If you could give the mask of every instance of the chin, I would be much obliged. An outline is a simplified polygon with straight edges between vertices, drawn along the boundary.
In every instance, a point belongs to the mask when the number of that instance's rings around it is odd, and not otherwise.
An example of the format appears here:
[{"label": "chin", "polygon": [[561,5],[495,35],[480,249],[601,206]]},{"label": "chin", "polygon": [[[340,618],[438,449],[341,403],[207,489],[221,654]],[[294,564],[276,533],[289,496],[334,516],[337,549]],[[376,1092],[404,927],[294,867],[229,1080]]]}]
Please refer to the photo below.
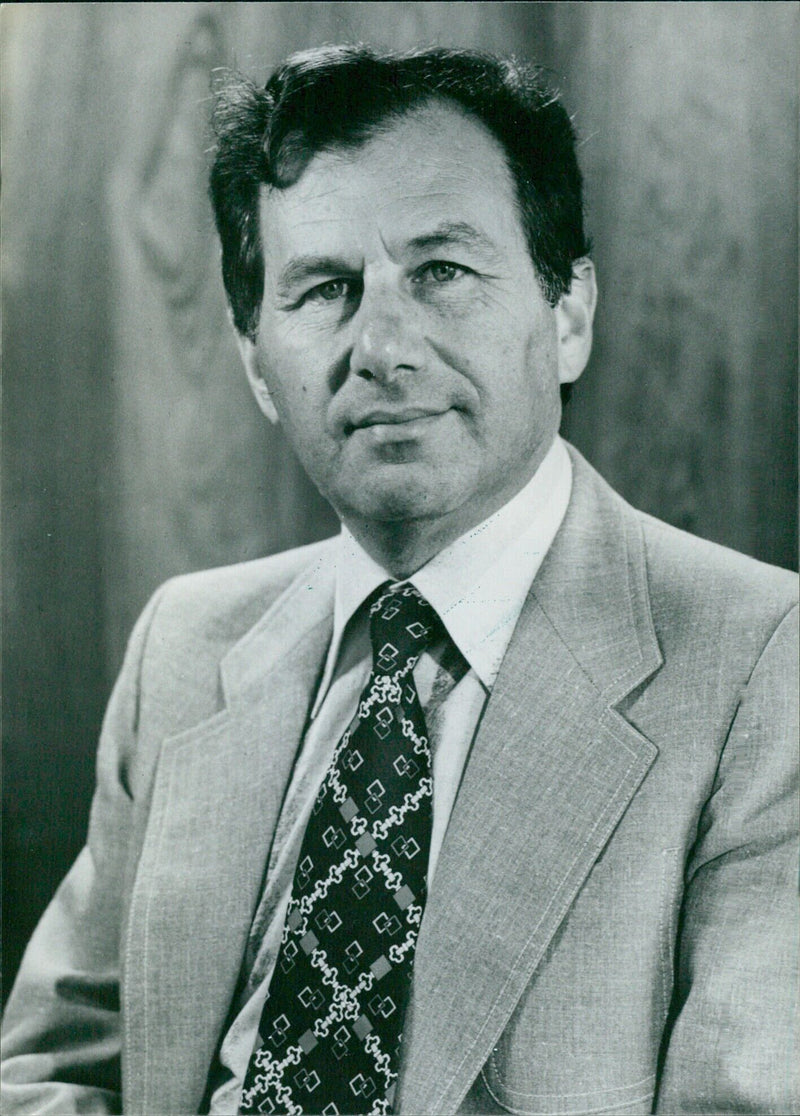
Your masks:
[{"label": "chin", "polygon": [[422,513],[420,500],[416,498],[406,490],[402,492],[393,492],[376,495],[372,498],[363,502],[357,510],[362,518],[377,523],[398,523],[407,522],[419,518]]},{"label": "chin", "polygon": [[368,484],[362,484],[352,498],[344,502],[353,513],[363,520],[377,523],[408,522],[415,519],[446,515],[457,501],[453,498],[448,499],[446,494],[405,470],[397,470],[399,475],[389,478],[371,477]]}]

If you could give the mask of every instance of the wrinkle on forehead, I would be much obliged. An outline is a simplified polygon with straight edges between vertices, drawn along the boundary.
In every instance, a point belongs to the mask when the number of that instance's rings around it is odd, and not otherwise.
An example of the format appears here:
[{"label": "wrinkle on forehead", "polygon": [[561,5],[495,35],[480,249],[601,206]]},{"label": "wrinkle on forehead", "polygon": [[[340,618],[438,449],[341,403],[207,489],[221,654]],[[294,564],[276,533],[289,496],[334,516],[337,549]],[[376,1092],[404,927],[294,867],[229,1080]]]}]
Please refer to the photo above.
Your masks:
[{"label": "wrinkle on forehead", "polygon": [[515,185],[501,145],[480,120],[450,103],[433,103],[414,110],[357,147],[322,150],[312,158],[296,183],[286,189],[262,188],[262,226],[265,254],[287,257],[302,251],[329,252],[333,246],[315,239],[313,246],[303,243],[305,237],[330,231],[332,241],[351,228],[356,235],[388,250],[430,232],[444,221],[470,223],[489,240],[528,254],[519,212]]}]

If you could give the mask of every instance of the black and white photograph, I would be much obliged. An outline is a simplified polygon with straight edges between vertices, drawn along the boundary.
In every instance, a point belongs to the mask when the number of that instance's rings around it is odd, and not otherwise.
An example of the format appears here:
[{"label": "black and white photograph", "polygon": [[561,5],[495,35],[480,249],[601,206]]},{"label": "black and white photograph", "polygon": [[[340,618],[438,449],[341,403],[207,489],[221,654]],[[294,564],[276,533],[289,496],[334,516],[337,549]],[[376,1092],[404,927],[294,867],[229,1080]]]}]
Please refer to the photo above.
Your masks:
[{"label": "black and white photograph", "polygon": [[522,2],[7,3],[0,10],[2,193],[3,996],[0,1109],[6,1116],[346,1116],[784,1114],[800,1113],[798,614],[798,4],[790,2]]}]

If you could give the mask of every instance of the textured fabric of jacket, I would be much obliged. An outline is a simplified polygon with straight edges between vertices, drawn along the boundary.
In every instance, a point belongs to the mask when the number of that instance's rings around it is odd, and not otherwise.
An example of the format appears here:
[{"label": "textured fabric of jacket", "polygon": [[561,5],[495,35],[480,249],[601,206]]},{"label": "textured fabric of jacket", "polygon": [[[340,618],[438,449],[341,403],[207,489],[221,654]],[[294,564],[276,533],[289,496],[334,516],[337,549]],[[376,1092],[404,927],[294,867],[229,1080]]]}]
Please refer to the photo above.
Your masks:
[{"label": "textured fabric of jacket", "polygon": [[[797,980],[797,586],[796,577],[682,533],[629,508],[573,450],[574,489],[566,519],[531,588],[474,743],[444,842],[418,943],[398,1096],[403,1113],[787,1113],[800,1111],[792,1038]],[[330,641],[333,598],[328,542],[261,561],[176,579],[158,591],[137,625],[105,719],[88,843],[36,930],[7,1009],[3,1050],[3,1113],[198,1113],[208,1070],[226,1025],[282,799]]]}]

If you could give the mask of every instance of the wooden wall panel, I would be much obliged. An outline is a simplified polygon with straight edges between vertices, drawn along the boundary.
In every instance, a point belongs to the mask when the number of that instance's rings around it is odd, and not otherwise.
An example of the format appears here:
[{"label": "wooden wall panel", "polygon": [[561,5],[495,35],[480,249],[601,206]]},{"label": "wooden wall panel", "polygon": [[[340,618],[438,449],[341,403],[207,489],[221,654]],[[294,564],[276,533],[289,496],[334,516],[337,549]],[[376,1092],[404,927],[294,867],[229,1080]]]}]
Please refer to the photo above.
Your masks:
[{"label": "wooden wall panel", "polygon": [[553,11],[553,54],[565,78],[565,93],[585,139],[582,150],[601,295],[595,350],[568,419],[568,432],[606,476],[635,504],[694,532],[779,564],[796,566],[797,168],[797,7],[792,4],[715,3],[711,4],[556,4]]},{"label": "wooden wall panel", "polygon": [[333,531],[333,516],[305,479],[279,431],[267,427],[250,398],[227,321],[205,185],[210,74],[216,66],[237,66],[262,79],[289,51],[324,42],[361,39],[392,47],[437,42],[518,53],[544,61],[562,85],[581,132],[602,297],[595,356],[567,414],[567,432],[632,502],[708,536],[785,565],[795,561],[796,178],[796,8],[793,4],[261,3],[103,4],[10,4],[3,9],[4,547],[5,954],[7,979],[13,974],[21,943],[84,836],[99,719],[133,619],[157,584],[175,573],[275,551]]},{"label": "wooden wall panel", "polygon": [[137,6],[123,4],[106,13],[106,72],[116,74],[116,90],[123,95],[114,121],[121,140],[108,167],[105,200],[112,237],[113,299],[109,307],[115,346],[110,361],[114,429],[116,494],[107,524],[106,590],[109,660],[115,668],[134,616],[158,583],[179,572],[262,555],[334,530],[334,518],[306,481],[279,432],[268,428],[251,399],[230,332],[219,276],[219,255],[206,191],[210,73],[228,58],[226,29],[216,8],[204,4],[155,5],[144,14]]},{"label": "wooden wall panel", "polygon": [[46,12],[24,6],[3,12],[5,37],[2,74],[11,87],[3,106],[3,575],[3,744],[4,954],[6,979],[13,974],[22,938],[52,893],[55,882],[80,845],[93,778],[92,746],[107,693],[103,645],[105,626],[101,576],[103,484],[110,461],[108,392],[104,358],[111,342],[105,310],[109,260],[103,222],[98,220],[98,187],[106,154],[101,91],[93,82],[99,67],[98,14],[88,10],[78,19],[62,5]]}]

